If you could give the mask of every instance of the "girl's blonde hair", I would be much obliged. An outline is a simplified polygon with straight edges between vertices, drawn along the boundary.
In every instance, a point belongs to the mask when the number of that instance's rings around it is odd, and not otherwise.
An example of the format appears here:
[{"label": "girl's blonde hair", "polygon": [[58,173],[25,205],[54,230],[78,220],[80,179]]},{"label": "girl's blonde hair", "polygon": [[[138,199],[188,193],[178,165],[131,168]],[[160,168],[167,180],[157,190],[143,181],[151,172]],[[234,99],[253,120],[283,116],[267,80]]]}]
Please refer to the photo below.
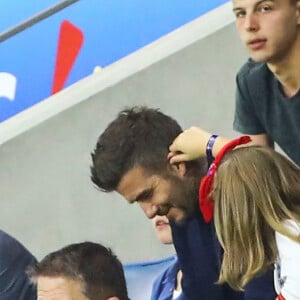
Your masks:
[{"label": "girl's blonde hair", "polygon": [[285,157],[271,149],[257,146],[239,148],[226,154],[215,176],[212,194],[215,204],[214,217],[217,236],[224,250],[224,254],[218,283],[226,282],[234,289],[242,290],[251,278],[273,266],[278,253],[275,238],[276,231],[300,243],[300,237],[289,232],[283,224],[284,220],[292,219],[299,223],[300,217],[300,169]]}]

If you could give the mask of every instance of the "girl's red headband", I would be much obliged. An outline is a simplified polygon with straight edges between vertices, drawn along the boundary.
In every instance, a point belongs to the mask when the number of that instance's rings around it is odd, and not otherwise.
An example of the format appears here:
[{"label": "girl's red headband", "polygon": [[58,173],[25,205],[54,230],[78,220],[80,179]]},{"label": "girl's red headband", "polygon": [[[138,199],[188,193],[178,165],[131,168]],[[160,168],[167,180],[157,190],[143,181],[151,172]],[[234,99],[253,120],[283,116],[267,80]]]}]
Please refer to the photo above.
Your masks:
[{"label": "girl's red headband", "polygon": [[215,174],[220,164],[222,159],[226,153],[230,150],[234,149],[236,146],[248,143],[252,140],[249,136],[242,136],[242,137],[235,139],[231,141],[225,145],[223,147],[218,153],[215,159],[210,166],[206,176],[202,178],[201,183],[199,189],[199,207],[205,221],[207,223],[211,221],[213,217],[213,202],[210,195],[212,188]]}]

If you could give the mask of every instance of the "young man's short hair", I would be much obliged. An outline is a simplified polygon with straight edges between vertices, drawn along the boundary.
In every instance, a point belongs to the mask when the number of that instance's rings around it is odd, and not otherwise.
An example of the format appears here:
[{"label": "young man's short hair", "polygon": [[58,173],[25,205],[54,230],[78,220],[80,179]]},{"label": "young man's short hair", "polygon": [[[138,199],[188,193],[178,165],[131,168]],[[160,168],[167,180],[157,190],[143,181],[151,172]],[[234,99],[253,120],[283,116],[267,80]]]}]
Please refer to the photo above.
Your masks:
[{"label": "young man's short hair", "polygon": [[36,283],[39,277],[64,277],[82,282],[84,295],[91,300],[100,300],[115,296],[122,300],[128,300],[126,284],[122,264],[110,249],[96,243],[88,242],[73,244],[51,253],[34,266],[28,270],[29,277]]}]

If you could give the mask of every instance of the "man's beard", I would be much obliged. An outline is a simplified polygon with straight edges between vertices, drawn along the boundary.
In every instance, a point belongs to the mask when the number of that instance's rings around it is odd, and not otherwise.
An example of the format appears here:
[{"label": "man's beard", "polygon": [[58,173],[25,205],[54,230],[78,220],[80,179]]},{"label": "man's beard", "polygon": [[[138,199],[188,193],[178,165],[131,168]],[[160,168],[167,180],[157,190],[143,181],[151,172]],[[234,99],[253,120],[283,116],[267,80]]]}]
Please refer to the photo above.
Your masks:
[{"label": "man's beard", "polygon": [[191,177],[185,177],[181,178],[176,176],[171,175],[169,179],[170,179],[171,183],[171,190],[169,198],[172,206],[184,211],[186,217],[193,215],[198,209],[198,202],[199,180],[194,177],[190,176]]}]

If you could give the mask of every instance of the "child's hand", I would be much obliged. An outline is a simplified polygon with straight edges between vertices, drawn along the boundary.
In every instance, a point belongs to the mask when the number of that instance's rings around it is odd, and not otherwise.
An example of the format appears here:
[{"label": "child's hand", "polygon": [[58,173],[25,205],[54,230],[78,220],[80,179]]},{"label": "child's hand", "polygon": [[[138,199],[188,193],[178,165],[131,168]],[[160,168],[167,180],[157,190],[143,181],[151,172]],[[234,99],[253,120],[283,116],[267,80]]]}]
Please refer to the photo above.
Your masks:
[{"label": "child's hand", "polygon": [[206,146],[211,134],[197,127],[191,127],[178,135],[168,149],[171,151],[168,156],[170,163],[177,163],[177,162],[193,160],[201,156],[206,156]]}]

